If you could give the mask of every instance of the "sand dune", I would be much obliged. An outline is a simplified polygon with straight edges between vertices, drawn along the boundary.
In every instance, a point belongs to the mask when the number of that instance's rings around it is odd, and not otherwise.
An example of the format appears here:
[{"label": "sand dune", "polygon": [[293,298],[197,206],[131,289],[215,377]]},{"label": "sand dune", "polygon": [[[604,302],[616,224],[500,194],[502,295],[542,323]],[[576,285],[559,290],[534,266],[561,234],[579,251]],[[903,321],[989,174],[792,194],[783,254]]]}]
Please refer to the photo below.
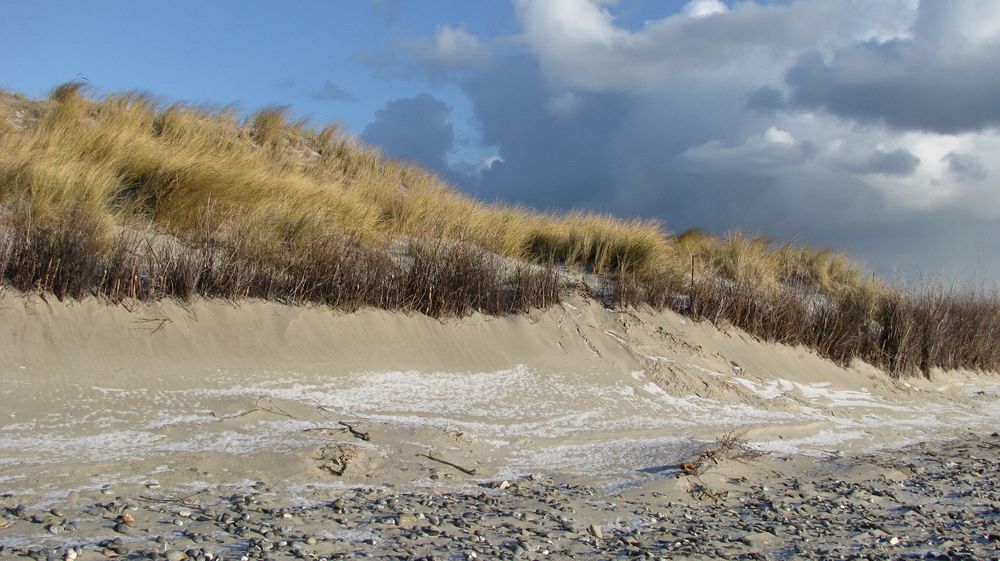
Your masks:
[{"label": "sand dune", "polygon": [[[1000,418],[1000,380],[988,375],[937,372],[933,379],[894,380],[865,364],[843,369],[804,350],[760,343],[739,332],[726,333],[671,313],[618,312],[580,298],[532,315],[501,318],[481,316],[443,321],[371,310],[350,314],[264,302],[168,301],[125,308],[94,301],[64,302],[7,294],[0,303],[0,370],[4,406],[0,426],[0,479],[26,501],[41,503],[107,486],[139,488],[152,480],[170,486],[237,485],[261,479],[294,485],[443,485],[465,480],[513,478],[534,472],[585,480],[617,489],[661,479],[656,468],[680,463],[726,431],[741,430],[758,447],[782,454],[819,456],[890,448],[996,426]],[[416,455],[429,453],[477,471],[472,477]],[[370,435],[365,442],[344,431],[341,420]],[[430,479],[431,469],[448,471],[450,479]]]}]

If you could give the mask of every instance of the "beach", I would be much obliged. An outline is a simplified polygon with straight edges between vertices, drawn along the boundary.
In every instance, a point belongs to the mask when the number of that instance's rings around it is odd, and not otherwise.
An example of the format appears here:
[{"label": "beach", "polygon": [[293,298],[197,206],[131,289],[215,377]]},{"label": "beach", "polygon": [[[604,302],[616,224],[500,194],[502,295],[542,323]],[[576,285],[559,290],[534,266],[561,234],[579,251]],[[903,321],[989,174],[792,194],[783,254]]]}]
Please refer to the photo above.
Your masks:
[{"label": "beach", "polygon": [[[610,558],[618,555],[659,558],[877,558],[934,555],[975,559],[997,557],[997,474],[1000,380],[991,374],[935,371],[930,378],[892,378],[860,361],[843,368],[804,349],[764,343],[736,330],[723,330],[668,312],[613,310],[578,296],[549,309],[514,316],[446,319],[373,310],[352,313],[258,301],[169,300],[116,307],[94,299],[65,302],[7,292],[0,302],[0,369],[4,405],[0,422],[1,556],[68,557],[336,558],[367,554],[380,558]],[[754,453],[751,457],[718,448],[727,436]]]}]

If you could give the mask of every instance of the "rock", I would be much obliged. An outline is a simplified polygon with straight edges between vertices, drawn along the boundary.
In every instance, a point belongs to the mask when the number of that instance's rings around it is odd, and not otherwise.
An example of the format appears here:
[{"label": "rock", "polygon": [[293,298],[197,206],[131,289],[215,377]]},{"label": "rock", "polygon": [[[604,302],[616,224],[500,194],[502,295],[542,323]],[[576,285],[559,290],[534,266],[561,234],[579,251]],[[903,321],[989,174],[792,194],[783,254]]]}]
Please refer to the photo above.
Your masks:
[{"label": "rock", "polygon": [[589,527],[589,532],[594,538],[599,539],[603,539],[604,537],[602,529],[599,525],[595,524],[591,524]]},{"label": "rock", "polygon": [[305,541],[306,544],[311,546],[317,544],[317,538],[313,536],[309,536]]},{"label": "rock", "polygon": [[183,551],[177,550],[167,550],[164,555],[167,561],[184,561],[189,558],[188,554]]},{"label": "rock", "polygon": [[897,545],[900,543],[900,539],[898,537],[894,536],[889,539],[888,543],[893,546]]},{"label": "rock", "polygon": [[51,534],[56,535],[60,534],[64,532],[64,527],[59,524],[51,524],[46,528]]},{"label": "rock", "polygon": [[397,516],[395,521],[397,526],[404,528],[410,528],[414,527],[417,523],[417,519],[415,515],[407,513],[402,513]]},{"label": "rock", "polygon": [[128,526],[135,526],[135,520],[132,515],[128,513],[124,513],[118,518],[122,523]]}]

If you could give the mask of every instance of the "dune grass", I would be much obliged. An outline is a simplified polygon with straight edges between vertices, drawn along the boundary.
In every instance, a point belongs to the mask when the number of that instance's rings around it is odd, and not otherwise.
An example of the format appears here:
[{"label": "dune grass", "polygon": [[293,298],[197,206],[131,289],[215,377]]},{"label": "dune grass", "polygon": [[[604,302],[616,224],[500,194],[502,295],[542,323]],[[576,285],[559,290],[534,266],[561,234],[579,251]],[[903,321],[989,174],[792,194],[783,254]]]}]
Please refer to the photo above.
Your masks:
[{"label": "dune grass", "polygon": [[552,214],[504,204],[485,204],[468,197],[418,166],[385,157],[332,126],[316,129],[290,119],[283,108],[266,108],[241,119],[234,108],[211,109],[164,103],[146,94],[128,93],[89,98],[78,83],[58,86],[45,101],[0,92],[0,271],[8,285],[72,298],[92,294],[112,299],[206,296],[230,298],[257,297],[292,302],[316,302],[344,309],[372,306],[441,315],[518,312],[555,303],[566,286],[557,270],[598,275],[605,285],[594,295],[619,305],[647,305],[735,326],[764,339],[808,346],[840,362],[861,358],[900,374],[934,367],[998,369],[1000,358],[992,343],[1000,332],[1000,302],[995,294],[936,290],[914,294],[887,288],[844,255],[739,233],[718,237],[693,230],[674,237],[655,222],[582,213]]},{"label": "dune grass", "polygon": [[[629,272],[646,277],[667,275],[680,282],[688,255],[695,251],[703,265],[739,282],[750,281],[775,286],[786,277],[783,253],[756,241],[735,236],[721,241],[704,235],[692,250],[683,238],[670,237],[656,222],[579,213],[555,215],[502,204],[483,204],[455,190],[424,169],[400,161],[383,158],[377,150],[362,145],[331,126],[317,130],[289,120],[283,108],[267,108],[240,120],[232,108],[214,110],[161,103],[147,95],[132,93],[110,95],[98,100],[87,99],[78,83],[56,87],[49,100],[38,104],[36,121],[0,130],[0,203],[27,200],[35,220],[49,223],[79,211],[102,223],[108,232],[140,218],[183,240],[199,238],[207,231],[251,237],[256,252],[283,251],[288,244],[329,235],[349,236],[373,247],[403,238],[463,241],[506,257],[543,263],[552,262],[595,273]],[[830,260],[820,254],[812,262],[796,265],[802,278],[818,278]],[[857,278],[843,274],[836,283],[853,284]]]}]

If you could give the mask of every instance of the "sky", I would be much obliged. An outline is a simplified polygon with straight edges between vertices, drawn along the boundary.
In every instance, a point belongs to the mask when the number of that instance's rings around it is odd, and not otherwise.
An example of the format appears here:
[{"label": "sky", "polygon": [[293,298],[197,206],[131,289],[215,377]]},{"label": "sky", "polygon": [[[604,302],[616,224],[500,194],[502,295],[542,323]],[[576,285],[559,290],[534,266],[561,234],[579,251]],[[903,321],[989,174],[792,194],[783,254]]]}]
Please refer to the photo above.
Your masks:
[{"label": "sky", "polygon": [[883,277],[910,282],[941,280],[992,284],[1000,280],[1000,2],[993,0],[387,0],[272,2],[106,0],[94,3],[5,0],[0,8],[0,87],[38,98],[63,81],[84,80],[94,95],[125,90],[147,91],[167,101],[220,106],[235,104],[245,112],[279,104],[317,126],[332,122],[390,155],[416,161],[473,196],[549,210],[578,209],[659,220],[675,234],[693,227],[719,234],[739,230],[850,252]]}]

